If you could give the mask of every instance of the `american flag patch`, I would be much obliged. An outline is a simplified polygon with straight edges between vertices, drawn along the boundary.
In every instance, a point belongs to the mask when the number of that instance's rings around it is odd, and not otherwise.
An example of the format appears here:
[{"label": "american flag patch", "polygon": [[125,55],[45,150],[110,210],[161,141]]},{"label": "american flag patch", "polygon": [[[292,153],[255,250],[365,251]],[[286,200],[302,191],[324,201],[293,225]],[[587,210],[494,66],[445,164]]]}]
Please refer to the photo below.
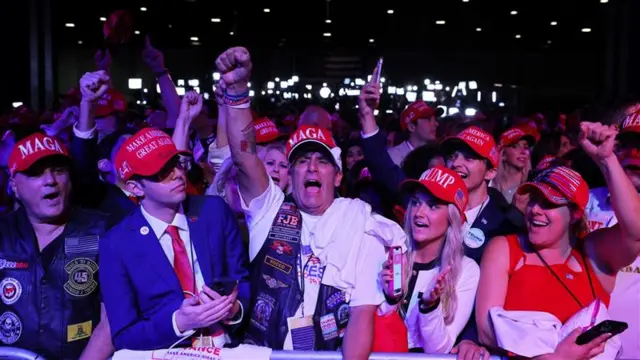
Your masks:
[{"label": "american flag patch", "polygon": [[99,245],[99,235],[87,235],[89,236],[73,237],[65,238],[65,254],[68,255],[72,254],[89,253],[94,253],[98,251]]}]

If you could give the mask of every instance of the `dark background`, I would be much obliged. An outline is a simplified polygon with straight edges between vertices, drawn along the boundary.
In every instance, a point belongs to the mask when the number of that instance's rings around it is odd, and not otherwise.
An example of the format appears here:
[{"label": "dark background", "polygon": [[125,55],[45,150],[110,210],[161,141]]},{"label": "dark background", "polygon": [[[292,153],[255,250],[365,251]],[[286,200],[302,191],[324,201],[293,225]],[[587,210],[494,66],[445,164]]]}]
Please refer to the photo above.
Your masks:
[{"label": "dark background", "polygon": [[[20,101],[38,109],[50,107],[56,97],[76,84],[83,73],[94,69],[93,54],[103,43],[101,17],[108,17],[113,10],[130,9],[134,16],[134,29],[140,32],[130,42],[114,50],[112,72],[115,87],[126,93],[128,77],[143,78],[145,86],[154,89],[153,76],[146,68],[140,56],[145,33],[151,35],[154,45],[165,53],[166,63],[174,78],[211,80],[214,59],[227,47],[241,45],[250,49],[254,64],[253,83],[259,85],[275,77],[288,78],[295,75],[308,82],[339,82],[345,77],[366,77],[380,55],[385,57],[383,76],[396,85],[421,84],[424,78],[452,82],[476,80],[485,88],[497,83],[516,90],[513,110],[522,113],[537,111],[570,111],[594,100],[605,101],[637,93],[639,75],[635,65],[640,59],[638,30],[632,15],[640,12],[640,0],[554,0],[468,0],[381,1],[315,0],[298,1],[280,0],[254,2],[195,0],[138,1],[23,0],[4,2],[0,16],[3,44],[2,86],[0,90],[0,110],[9,110],[12,102]],[[446,20],[446,25],[437,25],[436,20]],[[581,32],[582,28],[591,28],[591,33]],[[189,40],[198,36],[198,45]],[[220,18],[222,22],[214,23],[211,18]],[[73,23],[75,27],[65,27],[65,23]],[[329,31],[332,37],[322,36]]]}]

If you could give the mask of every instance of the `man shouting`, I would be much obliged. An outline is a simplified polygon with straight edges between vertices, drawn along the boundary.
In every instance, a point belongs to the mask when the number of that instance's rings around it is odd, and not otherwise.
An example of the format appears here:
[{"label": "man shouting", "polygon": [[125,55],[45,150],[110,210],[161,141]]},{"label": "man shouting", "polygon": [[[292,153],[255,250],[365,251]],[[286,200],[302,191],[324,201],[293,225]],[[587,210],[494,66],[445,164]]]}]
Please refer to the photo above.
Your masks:
[{"label": "man shouting", "polygon": [[252,122],[248,84],[252,66],[248,51],[243,48],[231,48],[217,59],[216,64],[226,84],[224,99],[228,122],[227,130],[232,157],[237,170],[238,186],[250,231],[250,257],[252,261],[251,285],[252,289],[251,314],[245,342],[277,349],[342,351],[346,359],[368,359],[372,344],[374,312],[384,298],[377,282],[376,275],[385,259],[385,245],[403,245],[405,240],[404,232],[398,225],[382,217],[372,214],[369,206],[360,200],[346,199],[335,199],[335,191],[342,178],[340,152],[329,130],[312,126],[300,126],[287,141],[286,154],[291,165],[290,170],[292,194],[288,197],[273,183],[257,155],[254,128]]}]

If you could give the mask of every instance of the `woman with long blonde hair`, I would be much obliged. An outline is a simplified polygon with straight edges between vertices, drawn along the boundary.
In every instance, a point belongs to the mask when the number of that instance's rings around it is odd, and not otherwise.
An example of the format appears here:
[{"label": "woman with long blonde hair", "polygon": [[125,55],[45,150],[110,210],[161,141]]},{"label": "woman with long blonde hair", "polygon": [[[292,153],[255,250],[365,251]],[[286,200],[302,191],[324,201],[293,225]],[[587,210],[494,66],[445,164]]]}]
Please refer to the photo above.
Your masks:
[{"label": "woman with long blonde hair", "polygon": [[411,352],[439,353],[445,354],[450,352],[460,334],[471,317],[479,276],[479,266],[471,259],[464,256],[462,228],[464,221],[464,212],[468,199],[468,192],[461,177],[455,172],[440,165],[427,170],[419,180],[407,180],[402,185],[402,190],[412,196],[404,218],[409,251],[405,254],[403,294],[395,300],[388,292],[388,284],[392,277],[391,264],[387,261],[381,274],[387,297],[387,302],[380,306],[379,313],[388,313],[398,307],[408,330],[408,344]]}]

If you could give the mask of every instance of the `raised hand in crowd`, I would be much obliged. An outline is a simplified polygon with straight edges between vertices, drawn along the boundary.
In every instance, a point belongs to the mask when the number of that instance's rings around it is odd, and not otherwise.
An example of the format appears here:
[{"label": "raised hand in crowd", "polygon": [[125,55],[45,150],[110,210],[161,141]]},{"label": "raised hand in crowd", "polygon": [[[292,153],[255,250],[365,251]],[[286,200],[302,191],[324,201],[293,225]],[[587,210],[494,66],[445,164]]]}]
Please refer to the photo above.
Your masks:
[{"label": "raised hand in crowd", "polygon": [[93,102],[101,97],[108,89],[108,83],[110,78],[108,74],[103,70],[98,70],[100,71],[85,73],[80,80],[80,91],[82,95],[82,102]]},{"label": "raised hand in crowd", "polygon": [[112,63],[112,58],[109,50],[107,49],[105,50],[98,50],[94,56],[94,60],[97,70],[103,70],[108,72]]},{"label": "raised hand in crowd", "polygon": [[591,123],[583,122],[580,126],[580,143],[586,153],[596,161],[596,163],[600,163],[615,156],[614,151],[616,137],[618,133],[617,127],[613,126],[604,125],[600,123]]},{"label": "raised hand in crowd", "polygon": [[381,89],[380,84],[374,83],[368,83],[363,88],[358,98],[358,109],[361,125],[365,134],[376,132],[377,127],[374,114],[374,110],[378,107],[381,93]]},{"label": "raised hand in crowd", "polygon": [[165,64],[164,57],[163,53],[152,46],[151,41],[148,35],[145,38],[145,44],[142,55],[143,59],[146,64],[153,72],[157,74],[163,72],[165,69]]},{"label": "raised hand in crowd", "polygon": [[180,114],[181,117],[190,122],[197,116],[199,115],[202,109],[203,104],[203,100],[202,96],[195,91],[188,91],[184,96],[181,103]]},{"label": "raised hand in crowd", "polygon": [[252,65],[249,52],[246,48],[240,47],[235,47],[229,49],[219,56],[215,63],[219,71],[220,71],[222,80],[224,80],[223,86],[225,91],[231,91],[236,94],[244,92],[248,89],[248,83],[251,75]]},{"label": "raised hand in crowd", "polygon": [[434,306],[440,298],[444,291],[448,274],[451,268],[447,267],[442,270],[434,280],[430,287],[423,292],[422,301],[429,307]]},{"label": "raised hand in crowd", "polygon": [[63,130],[71,126],[78,120],[79,116],[79,106],[72,106],[65,109],[58,119],[52,124],[45,124],[41,125],[41,129],[45,131],[48,136],[56,136]]}]

